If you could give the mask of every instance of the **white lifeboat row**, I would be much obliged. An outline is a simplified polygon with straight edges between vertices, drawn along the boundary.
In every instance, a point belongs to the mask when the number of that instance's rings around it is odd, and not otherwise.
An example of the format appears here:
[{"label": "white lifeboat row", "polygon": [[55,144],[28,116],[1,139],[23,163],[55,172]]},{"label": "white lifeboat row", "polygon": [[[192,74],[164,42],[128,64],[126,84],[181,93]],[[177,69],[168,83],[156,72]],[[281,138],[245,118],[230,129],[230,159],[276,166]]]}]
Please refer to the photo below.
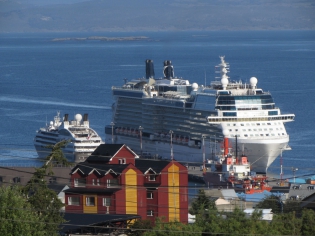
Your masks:
[{"label": "white lifeboat row", "polygon": [[[180,143],[186,145],[188,145],[189,141],[189,138],[186,136],[179,135],[173,134],[172,138],[172,142],[176,143]],[[154,133],[154,135],[151,135],[150,138],[151,139],[163,140],[167,140],[170,141],[171,139],[171,135],[166,133]]]},{"label": "white lifeboat row", "polygon": [[[115,133],[118,134],[134,136],[138,136],[140,135],[140,131],[137,129],[127,128],[123,127],[119,127],[115,129]],[[189,137],[180,135],[173,134],[172,138],[172,142],[177,143],[182,143],[180,144],[188,145],[189,141]],[[170,141],[171,139],[171,138],[170,134],[166,133],[155,133],[150,135],[150,139],[153,140],[166,140]]]},{"label": "white lifeboat row", "polygon": [[140,134],[139,130],[135,129],[120,127],[115,129],[116,134],[121,134],[133,136],[138,136]]}]

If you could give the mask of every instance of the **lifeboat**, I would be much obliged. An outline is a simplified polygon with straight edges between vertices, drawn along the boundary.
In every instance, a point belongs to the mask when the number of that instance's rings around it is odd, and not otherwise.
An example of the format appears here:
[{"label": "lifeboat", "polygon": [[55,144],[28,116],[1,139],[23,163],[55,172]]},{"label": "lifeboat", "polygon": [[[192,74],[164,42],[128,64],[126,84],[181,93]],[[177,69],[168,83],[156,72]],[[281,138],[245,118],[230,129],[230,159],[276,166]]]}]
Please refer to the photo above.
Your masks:
[{"label": "lifeboat", "polygon": [[184,144],[187,145],[188,145],[189,141],[189,139],[190,138],[186,137],[184,139]]}]

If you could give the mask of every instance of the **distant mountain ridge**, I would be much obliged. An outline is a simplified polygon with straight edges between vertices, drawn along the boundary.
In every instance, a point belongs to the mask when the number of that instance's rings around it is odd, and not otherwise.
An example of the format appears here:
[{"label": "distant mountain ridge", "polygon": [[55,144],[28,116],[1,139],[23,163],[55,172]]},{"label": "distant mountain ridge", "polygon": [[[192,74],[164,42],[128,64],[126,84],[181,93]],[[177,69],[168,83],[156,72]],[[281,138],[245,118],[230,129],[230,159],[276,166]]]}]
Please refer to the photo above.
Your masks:
[{"label": "distant mountain ridge", "polygon": [[77,32],[120,31],[165,31],[188,30],[292,30],[296,29],[303,30],[315,30],[315,1],[311,0],[230,0],[157,0],[118,0],[114,1],[106,0],[72,0],[63,5],[60,1],[51,4],[46,0],[39,1],[31,0],[26,2],[15,0],[0,0],[0,32],[64,32],[68,31]]}]

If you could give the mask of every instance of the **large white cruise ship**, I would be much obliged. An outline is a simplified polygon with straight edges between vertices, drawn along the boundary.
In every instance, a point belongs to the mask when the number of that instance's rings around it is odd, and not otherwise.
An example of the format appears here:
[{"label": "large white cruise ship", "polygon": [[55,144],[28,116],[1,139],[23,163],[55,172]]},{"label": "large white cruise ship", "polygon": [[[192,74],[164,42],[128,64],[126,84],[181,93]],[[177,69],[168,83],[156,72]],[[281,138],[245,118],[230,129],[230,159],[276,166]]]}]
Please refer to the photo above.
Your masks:
[{"label": "large white cruise ship", "polygon": [[51,149],[47,146],[51,146],[61,141],[65,140],[69,141],[65,147],[62,150],[65,156],[69,162],[81,162],[85,160],[100,144],[104,143],[101,138],[96,131],[89,127],[88,114],[84,114],[83,119],[81,114],[76,114],[73,120],[68,120],[68,114],[66,114],[61,122],[60,113],[61,112],[57,112],[57,114],[54,118],[54,121],[50,121],[50,124],[43,128],[37,129],[36,135],[34,139],[34,145],[38,154],[39,158],[45,158],[51,153]]},{"label": "large white cruise ship", "polygon": [[252,77],[247,84],[240,81],[233,81],[226,75],[229,71],[229,65],[222,56],[216,72],[220,74],[219,80],[212,81],[209,86],[199,86],[195,83],[190,84],[188,80],[174,77],[174,69],[171,61],[165,61],[163,70],[164,78],[154,78],[153,60],[146,60],[146,78],[135,79],[126,83],[121,87],[112,87],[114,99],[113,110],[113,120],[111,125],[105,126],[106,142],[124,143],[140,154],[169,159],[172,155],[177,161],[186,162],[203,162],[205,158],[210,162],[215,160],[215,155],[220,147],[220,143],[223,138],[223,133],[227,134],[234,146],[237,153],[247,155],[253,171],[265,173],[273,161],[285,150],[289,150],[289,137],[284,126],[285,122],[294,121],[295,114],[282,115],[280,109],[276,107],[271,94],[257,87],[258,78]]}]

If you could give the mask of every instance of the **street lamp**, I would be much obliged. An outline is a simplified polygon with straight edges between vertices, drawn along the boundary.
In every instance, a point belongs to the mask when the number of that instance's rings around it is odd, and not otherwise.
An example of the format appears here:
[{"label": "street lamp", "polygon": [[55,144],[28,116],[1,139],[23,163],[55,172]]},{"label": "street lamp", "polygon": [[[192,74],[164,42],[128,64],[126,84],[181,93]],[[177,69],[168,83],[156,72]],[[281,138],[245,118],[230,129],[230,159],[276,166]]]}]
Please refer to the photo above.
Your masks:
[{"label": "street lamp", "polygon": [[139,157],[142,157],[142,151],[143,153],[142,144],[142,132],[144,128],[141,126],[139,126],[140,138],[140,143],[141,155],[140,153],[141,156]]},{"label": "street lamp", "polygon": [[113,122],[110,123],[110,124],[112,128],[112,135],[111,140],[112,138],[112,145],[114,142],[114,131],[113,133],[115,123]]},{"label": "street lamp", "polygon": [[173,162],[173,148],[172,141],[173,131],[171,130],[168,132],[170,133],[170,137],[171,149],[171,159]]},{"label": "street lamp", "polygon": [[294,185],[295,183],[295,172],[299,169],[297,168],[292,167],[293,175],[294,181]]},{"label": "street lamp", "polygon": [[282,150],[283,150],[281,147],[280,151],[281,149],[280,162],[280,186],[283,186],[283,161]]}]

